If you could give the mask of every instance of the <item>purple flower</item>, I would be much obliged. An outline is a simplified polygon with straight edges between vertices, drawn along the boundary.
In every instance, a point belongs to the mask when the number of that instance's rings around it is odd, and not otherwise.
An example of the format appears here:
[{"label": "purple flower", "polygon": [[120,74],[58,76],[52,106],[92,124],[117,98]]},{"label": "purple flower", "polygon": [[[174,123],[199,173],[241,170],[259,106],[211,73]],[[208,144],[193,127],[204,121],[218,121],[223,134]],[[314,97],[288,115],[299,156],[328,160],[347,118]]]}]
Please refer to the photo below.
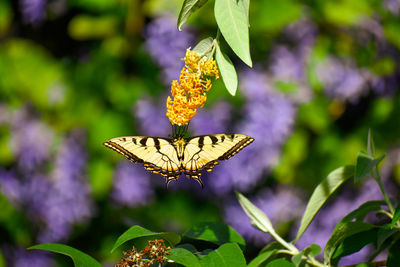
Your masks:
[{"label": "purple flower", "polygon": [[12,133],[11,137],[11,145],[14,156],[18,159],[19,166],[21,167],[22,171],[30,172],[39,165],[46,161],[49,157],[54,133],[49,127],[49,126],[31,116],[29,108],[25,107],[15,112],[12,117],[11,126]]},{"label": "purple flower", "polygon": [[[265,189],[259,192],[251,201],[266,214],[273,224],[275,226],[285,222],[291,221],[297,219],[301,216],[301,212],[304,208],[304,204],[300,197],[301,194],[297,191],[291,188],[280,187],[275,190]],[[239,204],[235,200],[224,207],[224,215],[225,221],[235,229],[248,241],[258,245],[264,245],[268,242],[272,241],[272,238],[268,234],[261,231],[252,226],[248,217]]]},{"label": "purple flower", "polygon": [[400,11],[400,0],[384,0],[383,5],[385,8],[393,14],[397,16],[399,15]]},{"label": "purple flower", "polygon": [[305,79],[305,66],[303,65],[301,55],[297,55],[284,46],[278,46],[271,52],[272,58],[270,66],[271,75],[277,80],[289,82],[291,81],[293,82],[300,81]]},{"label": "purple flower", "polygon": [[151,184],[149,174],[145,173],[143,167],[125,160],[123,162],[119,163],[116,169],[114,176],[114,188],[112,194],[113,199],[120,204],[127,205],[131,207],[136,207],[145,205],[150,203],[154,196],[154,190]]},{"label": "purple flower", "polygon": [[87,156],[83,146],[85,142],[85,134],[79,130],[71,133],[69,137],[64,142],[60,147],[54,165],[54,169],[52,175],[52,190],[48,192],[47,198],[43,206],[43,218],[46,223],[47,229],[44,230],[39,237],[42,242],[46,242],[54,240],[62,240],[68,237],[72,230],[73,223],[81,223],[88,219],[93,213],[93,204],[91,198],[91,190],[85,174],[87,162]]},{"label": "purple flower", "polygon": [[193,131],[195,135],[203,135],[210,134],[225,133],[228,126],[228,122],[230,121],[231,117],[232,108],[230,104],[226,102],[219,102],[208,109],[199,109],[195,117],[191,120],[190,127]]},{"label": "purple flower", "polygon": [[292,126],[296,112],[292,102],[275,92],[271,91],[266,78],[261,72],[249,71],[242,75],[243,92],[248,100],[243,110],[244,117],[241,123],[238,124],[236,128],[238,133],[246,134],[255,138],[255,141],[228,161],[221,163],[221,167],[216,167],[210,179],[210,185],[216,193],[222,194],[234,189],[238,189],[242,191],[247,191],[253,188],[262,179],[264,172],[268,171],[277,161],[280,155],[282,146],[291,132]]},{"label": "purple flower", "polygon": [[303,103],[311,100],[313,96],[313,92],[308,83],[307,74],[306,76],[307,63],[310,52],[309,52],[311,45],[304,48],[300,46],[292,50],[285,46],[278,46],[273,49],[271,53],[269,71],[272,81],[276,83],[277,82],[289,83],[297,87],[285,96],[296,103]]},{"label": "purple flower", "polygon": [[45,18],[46,0],[20,0],[20,5],[21,11],[23,15],[23,19],[25,23],[36,25],[40,24],[44,19]]},{"label": "purple flower", "polygon": [[349,60],[344,62],[342,62],[333,57],[327,59],[326,64],[321,64],[317,66],[316,71],[319,79],[324,85],[324,89],[328,97],[341,101],[357,101],[360,96],[368,89],[368,82],[372,79],[372,75],[368,70],[362,69],[358,69],[355,65],[355,63]]},{"label": "purple flower", "polygon": [[145,36],[146,40],[145,47],[153,59],[163,69],[163,80],[166,84],[170,84],[172,80],[177,80],[179,77],[180,71],[184,65],[181,59],[184,58],[187,49],[193,41],[193,35],[186,31],[179,32],[176,26],[176,20],[169,17],[162,17],[155,20],[148,25],[145,30]]},{"label": "purple flower", "polygon": [[[171,125],[166,115],[166,111],[165,104],[167,102],[161,103],[154,103],[156,101],[149,99],[138,100],[132,111],[134,118],[138,120],[139,126],[141,130],[141,135],[162,136],[166,137],[170,133],[171,129]],[[162,99],[166,101],[166,98],[162,98]]]},{"label": "purple flower", "polygon": [[40,251],[29,251],[19,248],[21,249],[7,249],[8,258],[11,258],[8,266],[21,267],[48,267],[55,266],[54,262],[55,263],[47,253]]},{"label": "purple flower", "polygon": [[7,197],[7,199],[15,204],[16,204],[21,201],[22,197],[23,197],[23,193],[21,189],[22,186],[15,173],[11,171],[8,171],[2,168],[0,168],[0,188],[3,195]]},{"label": "purple flower", "polygon": [[39,242],[49,242],[65,240],[69,236],[73,229],[74,224],[83,222],[93,214],[93,204],[90,195],[90,189],[85,177],[87,159],[85,151],[83,147],[85,139],[80,132],[73,132],[62,144],[59,148],[55,159],[54,168],[50,175],[40,173],[36,168],[29,172],[19,171],[17,177],[16,172],[0,170],[0,183],[3,194],[19,209],[24,210],[27,215],[31,220],[40,224],[39,234],[37,238]]}]

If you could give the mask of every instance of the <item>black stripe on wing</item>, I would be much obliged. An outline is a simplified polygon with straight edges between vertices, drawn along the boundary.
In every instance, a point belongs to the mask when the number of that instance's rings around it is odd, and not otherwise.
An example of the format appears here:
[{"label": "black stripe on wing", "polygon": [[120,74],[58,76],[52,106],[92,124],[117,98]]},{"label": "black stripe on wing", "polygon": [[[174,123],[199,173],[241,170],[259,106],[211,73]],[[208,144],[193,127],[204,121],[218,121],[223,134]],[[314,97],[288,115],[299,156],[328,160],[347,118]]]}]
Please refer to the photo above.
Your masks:
[{"label": "black stripe on wing", "polygon": [[[247,136],[230,149],[217,159],[220,160],[226,160],[230,158],[236,154],[241,150],[250,144],[254,141],[254,138],[250,137],[251,136]],[[234,139],[234,135],[235,134],[231,135],[231,138]]]},{"label": "black stripe on wing", "polygon": [[143,163],[144,161],[135,155],[124,148],[118,144],[114,142],[110,141],[107,141],[103,143],[105,146],[123,155],[129,160],[136,163]]}]

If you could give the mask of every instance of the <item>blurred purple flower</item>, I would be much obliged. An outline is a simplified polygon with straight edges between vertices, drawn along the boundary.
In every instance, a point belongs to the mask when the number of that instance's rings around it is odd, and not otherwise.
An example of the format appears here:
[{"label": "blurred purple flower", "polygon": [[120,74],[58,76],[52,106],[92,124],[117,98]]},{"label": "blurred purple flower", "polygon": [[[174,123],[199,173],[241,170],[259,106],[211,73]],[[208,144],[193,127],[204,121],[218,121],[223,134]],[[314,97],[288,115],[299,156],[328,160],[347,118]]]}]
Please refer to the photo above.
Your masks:
[{"label": "blurred purple flower", "polygon": [[225,133],[228,126],[228,122],[230,121],[231,117],[232,108],[230,104],[226,102],[218,102],[210,108],[206,109],[199,109],[195,117],[191,120],[190,127],[193,131],[195,135],[201,135],[212,134]]},{"label": "blurred purple flower", "polygon": [[33,250],[29,251],[21,248],[8,248],[5,249],[8,266],[19,267],[48,267],[55,266],[55,262],[51,258],[46,252]]},{"label": "blurred purple flower", "polygon": [[55,160],[52,178],[52,185],[53,189],[48,193],[48,198],[43,204],[43,220],[47,223],[47,227],[39,237],[39,241],[46,242],[54,240],[62,240],[68,237],[72,230],[73,223],[81,223],[88,219],[93,213],[93,205],[91,197],[91,190],[87,180],[86,172],[87,164],[87,154],[84,148],[85,140],[85,133],[76,130],[70,134],[59,148],[57,156]]},{"label": "blurred purple flower", "polygon": [[316,69],[318,77],[324,86],[324,89],[328,97],[341,101],[349,101],[353,102],[357,101],[360,96],[368,90],[369,82],[372,78],[372,74],[366,69],[358,69],[355,65],[355,63],[349,60],[344,62],[342,62],[333,57],[327,59],[326,64],[319,64]]},{"label": "blurred purple flower", "polygon": [[8,171],[2,168],[0,168],[0,187],[2,194],[8,198],[13,204],[17,204],[22,197],[23,197],[23,193],[21,189],[22,186],[15,173],[11,171]]},{"label": "blurred purple flower", "polygon": [[302,62],[302,58],[298,55],[291,51],[285,46],[277,46],[271,53],[272,57],[270,67],[271,74],[274,79],[288,82],[290,81],[294,82],[299,81],[305,79],[305,68]]},{"label": "blurred purple flower", "polygon": [[186,31],[179,32],[176,26],[176,20],[169,17],[160,17],[152,22],[146,27],[144,35],[146,39],[145,45],[147,50],[152,57],[162,69],[163,73],[163,80],[166,84],[170,84],[174,80],[178,80],[180,72],[184,64],[182,60],[185,56],[186,50],[193,42],[194,38],[192,34]]},{"label": "blurred purple flower", "polygon": [[[171,125],[166,115],[166,102],[162,103],[155,103],[155,101],[150,99],[142,99],[137,102],[132,111],[134,118],[138,120],[138,123],[141,130],[141,135],[162,136],[166,137],[170,133],[171,129]],[[166,98],[162,98],[162,100],[166,101]]]},{"label": "blurred purple flower", "polygon": [[132,207],[136,207],[145,205],[150,203],[154,196],[154,190],[151,183],[150,176],[143,168],[143,167],[125,160],[118,164],[114,176],[114,188],[112,194],[113,199],[118,203]]},{"label": "blurred purple flower", "polygon": [[311,48],[314,43],[318,33],[318,30],[316,26],[313,21],[306,17],[288,25],[284,30],[284,34],[287,39],[296,46],[299,51],[304,55],[304,53],[311,49]]},{"label": "blurred purple flower", "polygon": [[37,238],[39,242],[49,242],[65,240],[70,235],[74,224],[84,222],[93,212],[93,205],[90,195],[90,189],[85,176],[87,158],[86,153],[83,147],[85,138],[78,132],[73,132],[64,142],[59,148],[55,161],[53,171],[50,176],[45,175],[35,170],[29,173],[25,172],[18,172],[19,176],[10,171],[0,170],[0,185],[3,193],[16,207],[25,211],[28,217],[34,221],[44,223]]},{"label": "blurred purple flower", "polygon": [[22,14],[23,14],[23,19],[25,23],[36,25],[40,24],[44,19],[45,18],[46,6],[46,0],[20,0],[19,2]]},{"label": "blurred purple flower", "polygon": [[397,16],[399,15],[400,11],[400,0],[384,0],[383,2],[383,6],[389,11],[393,14]]},{"label": "blurred purple flower", "polygon": [[[274,225],[277,225],[286,222],[298,219],[301,215],[301,213],[305,206],[301,198],[300,192],[291,188],[282,187],[275,190],[265,189],[260,192],[250,201],[265,213]],[[261,231],[252,226],[248,217],[236,200],[226,205],[224,209],[224,217],[226,222],[235,229],[248,241],[258,245],[264,245],[273,239],[268,234]]]},{"label": "blurred purple flower", "polygon": [[52,145],[53,133],[49,126],[31,116],[29,107],[25,107],[19,110],[18,110],[12,115],[11,124],[11,129],[12,133],[11,138],[11,146],[14,156],[17,158],[19,166],[23,171],[29,172],[48,159],[50,155],[50,150]]},{"label": "blurred purple flower", "polygon": [[238,124],[236,128],[238,133],[246,134],[255,138],[255,141],[227,162],[223,162],[220,167],[215,168],[210,181],[210,185],[216,193],[222,194],[234,189],[245,191],[252,189],[263,178],[263,173],[269,170],[277,161],[280,155],[282,146],[291,132],[292,127],[296,112],[295,107],[291,101],[271,90],[263,73],[254,71],[248,71],[243,74],[241,79],[243,88],[242,91],[248,100],[243,111],[244,117],[242,122]]}]

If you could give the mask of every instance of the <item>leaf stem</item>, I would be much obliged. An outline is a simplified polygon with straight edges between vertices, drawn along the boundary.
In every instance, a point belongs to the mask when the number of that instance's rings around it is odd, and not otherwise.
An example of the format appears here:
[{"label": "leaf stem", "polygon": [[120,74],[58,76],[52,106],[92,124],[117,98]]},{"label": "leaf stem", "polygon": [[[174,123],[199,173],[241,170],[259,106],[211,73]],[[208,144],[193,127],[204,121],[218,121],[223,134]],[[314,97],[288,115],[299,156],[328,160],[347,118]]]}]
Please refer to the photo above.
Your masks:
[{"label": "leaf stem", "polygon": [[392,215],[393,217],[394,213],[394,209],[390,200],[387,195],[385,190],[381,181],[381,176],[380,178],[379,172],[377,172],[377,176],[375,180],[376,180],[380,189],[382,194],[383,194],[385,201],[387,204]]},{"label": "leaf stem", "polygon": [[[302,259],[306,261],[311,265],[318,267],[325,267],[327,266],[317,260],[313,257],[309,255],[307,256],[302,256]],[[283,250],[278,250],[277,253],[279,253],[291,255],[295,255],[299,253],[300,252],[294,253],[293,251],[287,250],[281,249]]]}]

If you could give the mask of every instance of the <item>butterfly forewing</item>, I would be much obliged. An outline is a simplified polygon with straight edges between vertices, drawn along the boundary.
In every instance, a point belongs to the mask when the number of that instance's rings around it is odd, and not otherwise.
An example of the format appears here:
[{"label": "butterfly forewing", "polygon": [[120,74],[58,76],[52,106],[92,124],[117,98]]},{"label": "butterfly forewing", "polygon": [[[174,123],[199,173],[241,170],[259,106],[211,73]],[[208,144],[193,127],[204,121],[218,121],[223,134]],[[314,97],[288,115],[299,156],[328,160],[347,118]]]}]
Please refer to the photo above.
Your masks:
[{"label": "butterfly forewing", "polygon": [[211,171],[214,166],[218,163],[218,160],[227,160],[249,144],[255,140],[247,135],[239,134],[216,134],[214,135],[197,136],[187,140],[187,144],[185,148],[183,163],[182,163],[185,173],[192,175],[196,174],[200,175],[200,171],[204,169]]},{"label": "butterfly forewing", "polygon": [[160,173],[164,176],[176,178],[180,173],[180,163],[175,149],[168,138],[167,139],[156,137],[151,137],[131,136],[129,137],[121,137],[113,138],[105,142],[104,145],[124,155],[125,157],[134,162],[144,163],[146,169],[155,173]]}]

